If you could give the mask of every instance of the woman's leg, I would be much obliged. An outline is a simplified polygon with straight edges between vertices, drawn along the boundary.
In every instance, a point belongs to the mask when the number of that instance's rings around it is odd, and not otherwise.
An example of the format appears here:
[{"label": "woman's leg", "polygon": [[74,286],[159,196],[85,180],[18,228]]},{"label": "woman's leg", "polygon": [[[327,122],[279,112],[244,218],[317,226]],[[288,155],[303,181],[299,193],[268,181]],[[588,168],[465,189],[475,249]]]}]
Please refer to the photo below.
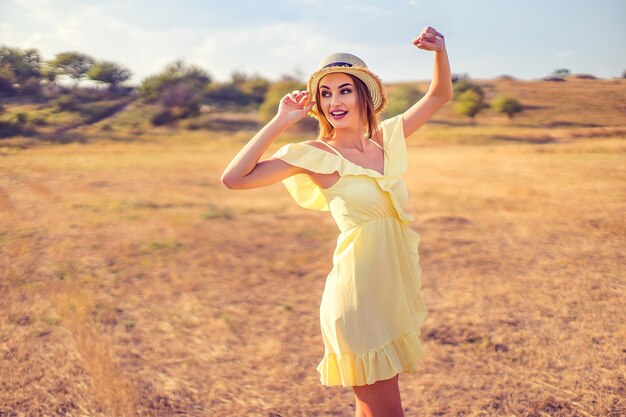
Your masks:
[{"label": "woman's leg", "polygon": [[355,394],[355,417],[367,417],[363,409],[363,407],[359,399],[358,399]]},{"label": "woman's leg", "polygon": [[401,400],[398,382],[399,374],[389,379],[378,381],[373,384],[361,386],[352,386],[355,393],[357,403],[356,408],[357,410],[357,417],[360,417],[358,411],[362,410],[361,416],[370,417],[404,417]]}]

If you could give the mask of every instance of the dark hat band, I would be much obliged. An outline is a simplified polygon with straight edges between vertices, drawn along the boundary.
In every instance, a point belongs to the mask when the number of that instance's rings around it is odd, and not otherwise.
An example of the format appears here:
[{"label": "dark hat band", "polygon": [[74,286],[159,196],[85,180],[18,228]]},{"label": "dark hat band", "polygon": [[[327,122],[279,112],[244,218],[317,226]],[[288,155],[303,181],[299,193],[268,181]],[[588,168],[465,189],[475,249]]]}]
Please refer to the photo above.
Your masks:
[{"label": "dark hat band", "polygon": [[323,68],[334,67],[352,67],[353,65],[349,63],[345,62],[334,62],[324,66]]}]

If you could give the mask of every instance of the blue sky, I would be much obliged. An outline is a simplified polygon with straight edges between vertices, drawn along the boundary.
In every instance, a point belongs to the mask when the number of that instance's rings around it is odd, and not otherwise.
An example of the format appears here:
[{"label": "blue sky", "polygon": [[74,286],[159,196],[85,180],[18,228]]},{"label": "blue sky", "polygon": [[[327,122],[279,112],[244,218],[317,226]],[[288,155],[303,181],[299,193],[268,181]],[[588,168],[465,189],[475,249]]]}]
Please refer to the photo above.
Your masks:
[{"label": "blue sky", "polygon": [[137,0],[81,0],[0,0],[0,44],[23,48],[37,48],[45,60],[62,51],[78,50],[99,59],[114,60],[134,72],[130,84],[137,84],[146,76],[160,72],[166,64],[178,59],[201,66],[218,81],[226,81],[234,70],[276,79],[283,74],[307,76],[325,55],[335,52],[351,52],[363,58],[370,68],[388,82],[431,79],[433,53],[417,49],[411,42],[424,26],[430,25],[444,34],[453,73],[467,73],[473,79],[486,79],[506,74],[525,80],[538,79],[560,68],[567,68],[573,73],[588,73],[604,78],[620,77],[626,66],[626,0],[581,1],[577,0],[510,1],[416,0],[285,0],[281,1],[223,0],[179,0],[172,2]]}]

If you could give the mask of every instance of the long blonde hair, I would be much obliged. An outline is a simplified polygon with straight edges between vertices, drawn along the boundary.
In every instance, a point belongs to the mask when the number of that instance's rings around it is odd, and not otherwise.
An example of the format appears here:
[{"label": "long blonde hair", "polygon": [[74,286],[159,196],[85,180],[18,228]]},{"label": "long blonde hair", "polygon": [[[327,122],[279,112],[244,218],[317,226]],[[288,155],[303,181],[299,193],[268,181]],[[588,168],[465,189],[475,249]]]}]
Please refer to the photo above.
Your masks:
[{"label": "long blonde hair", "polygon": [[[346,74],[352,79],[359,101],[359,113],[361,117],[365,116],[364,130],[368,138],[372,138],[384,149],[382,141],[382,136],[378,128],[378,118],[374,108],[371,96],[367,87],[364,82],[357,77],[350,74]],[[334,134],[334,127],[331,125],[319,104],[321,101],[321,93],[319,87],[315,94],[315,99],[320,117],[318,117],[318,139],[330,139]]]}]

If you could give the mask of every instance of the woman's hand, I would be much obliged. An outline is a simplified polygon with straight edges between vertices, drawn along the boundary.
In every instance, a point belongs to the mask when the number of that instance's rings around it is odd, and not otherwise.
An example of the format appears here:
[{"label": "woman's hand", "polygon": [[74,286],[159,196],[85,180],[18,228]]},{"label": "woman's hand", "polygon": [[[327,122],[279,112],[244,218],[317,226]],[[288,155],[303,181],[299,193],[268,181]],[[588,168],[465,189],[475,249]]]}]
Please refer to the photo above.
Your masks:
[{"label": "woman's hand", "polygon": [[285,95],[280,101],[277,116],[285,120],[290,124],[295,123],[305,117],[315,103],[311,100],[309,91],[294,90],[294,91]]},{"label": "woman's hand", "polygon": [[444,36],[436,30],[429,26],[425,26],[418,37],[413,38],[412,43],[420,49],[431,51],[440,51],[446,48],[445,47]]}]

